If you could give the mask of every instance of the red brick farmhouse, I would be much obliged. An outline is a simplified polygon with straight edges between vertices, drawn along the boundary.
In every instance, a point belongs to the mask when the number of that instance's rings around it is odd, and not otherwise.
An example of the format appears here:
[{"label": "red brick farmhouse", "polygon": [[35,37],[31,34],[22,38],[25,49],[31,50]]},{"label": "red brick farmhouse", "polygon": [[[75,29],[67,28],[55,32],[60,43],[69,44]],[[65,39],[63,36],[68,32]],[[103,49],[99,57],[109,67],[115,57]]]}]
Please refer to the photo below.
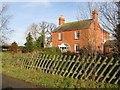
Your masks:
[{"label": "red brick farmhouse", "polygon": [[89,46],[90,46],[94,47],[96,51],[101,52],[109,52],[109,47],[104,47],[104,43],[108,40],[110,39],[110,34],[101,28],[98,22],[98,13],[95,9],[92,13],[92,19],[90,19],[79,21],[67,23],[65,23],[65,18],[63,16],[59,17],[59,25],[52,33],[52,46],[55,47],[59,47],[63,53],[64,52],[70,51],[73,52],[78,53],[80,49],[85,48]]}]

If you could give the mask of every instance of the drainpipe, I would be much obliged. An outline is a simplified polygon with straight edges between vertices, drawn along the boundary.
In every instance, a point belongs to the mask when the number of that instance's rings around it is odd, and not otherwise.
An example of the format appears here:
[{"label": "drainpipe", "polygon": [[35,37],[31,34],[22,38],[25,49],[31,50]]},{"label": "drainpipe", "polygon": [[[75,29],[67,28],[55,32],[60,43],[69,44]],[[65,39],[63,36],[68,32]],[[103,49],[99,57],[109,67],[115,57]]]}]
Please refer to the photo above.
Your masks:
[{"label": "drainpipe", "polygon": [[102,31],[102,53],[104,53],[104,37],[103,28]]}]

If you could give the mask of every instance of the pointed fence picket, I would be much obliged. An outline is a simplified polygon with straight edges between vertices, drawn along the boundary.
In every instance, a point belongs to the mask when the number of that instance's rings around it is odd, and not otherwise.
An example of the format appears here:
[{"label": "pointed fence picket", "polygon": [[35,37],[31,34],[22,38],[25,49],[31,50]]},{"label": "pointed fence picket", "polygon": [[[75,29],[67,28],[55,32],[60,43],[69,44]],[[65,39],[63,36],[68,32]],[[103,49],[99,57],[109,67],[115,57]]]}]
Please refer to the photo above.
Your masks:
[{"label": "pointed fence picket", "polygon": [[[54,55],[50,55],[40,54],[36,55],[32,54],[34,55],[16,55],[17,60],[15,65],[18,65],[18,61],[20,66],[21,65],[22,68],[31,69],[40,69],[45,73],[57,74],[66,77],[68,77],[80,79],[91,79],[95,80],[97,82],[104,82],[116,84],[120,84],[120,58],[114,59],[116,58],[111,57],[111,58],[105,57],[101,57],[93,56],[95,57],[87,56],[89,57],[72,56]],[[94,76],[94,79],[93,78]]]}]

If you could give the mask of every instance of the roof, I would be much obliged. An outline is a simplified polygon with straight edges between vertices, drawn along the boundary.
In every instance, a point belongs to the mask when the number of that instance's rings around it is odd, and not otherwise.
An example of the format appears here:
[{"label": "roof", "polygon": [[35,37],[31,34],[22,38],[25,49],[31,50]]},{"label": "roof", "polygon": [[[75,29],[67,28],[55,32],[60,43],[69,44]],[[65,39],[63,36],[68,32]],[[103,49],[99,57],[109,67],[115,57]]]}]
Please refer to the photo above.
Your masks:
[{"label": "roof", "polygon": [[53,30],[53,32],[62,31],[76,30],[85,29],[89,28],[89,27],[93,21],[93,19],[88,19],[86,20],[78,21],[74,22],[66,23],[57,27],[57,28]]},{"label": "roof", "polygon": [[107,40],[104,44],[104,46],[114,47],[116,44],[116,40]]}]

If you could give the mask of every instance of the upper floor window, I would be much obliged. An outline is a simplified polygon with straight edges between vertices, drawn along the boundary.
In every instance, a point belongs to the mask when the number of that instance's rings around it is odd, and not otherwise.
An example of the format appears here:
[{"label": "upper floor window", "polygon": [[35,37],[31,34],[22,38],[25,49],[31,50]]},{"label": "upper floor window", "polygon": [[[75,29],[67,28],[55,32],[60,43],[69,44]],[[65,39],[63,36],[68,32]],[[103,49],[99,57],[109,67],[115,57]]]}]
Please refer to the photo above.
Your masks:
[{"label": "upper floor window", "polygon": [[79,39],[80,37],[80,31],[75,31],[75,39]]},{"label": "upper floor window", "polygon": [[75,44],[75,53],[79,53],[80,47],[80,45],[79,44]]},{"label": "upper floor window", "polygon": [[57,40],[62,40],[62,33],[59,33],[59,39]]},{"label": "upper floor window", "polygon": [[102,39],[104,39],[104,34],[102,34]]}]

